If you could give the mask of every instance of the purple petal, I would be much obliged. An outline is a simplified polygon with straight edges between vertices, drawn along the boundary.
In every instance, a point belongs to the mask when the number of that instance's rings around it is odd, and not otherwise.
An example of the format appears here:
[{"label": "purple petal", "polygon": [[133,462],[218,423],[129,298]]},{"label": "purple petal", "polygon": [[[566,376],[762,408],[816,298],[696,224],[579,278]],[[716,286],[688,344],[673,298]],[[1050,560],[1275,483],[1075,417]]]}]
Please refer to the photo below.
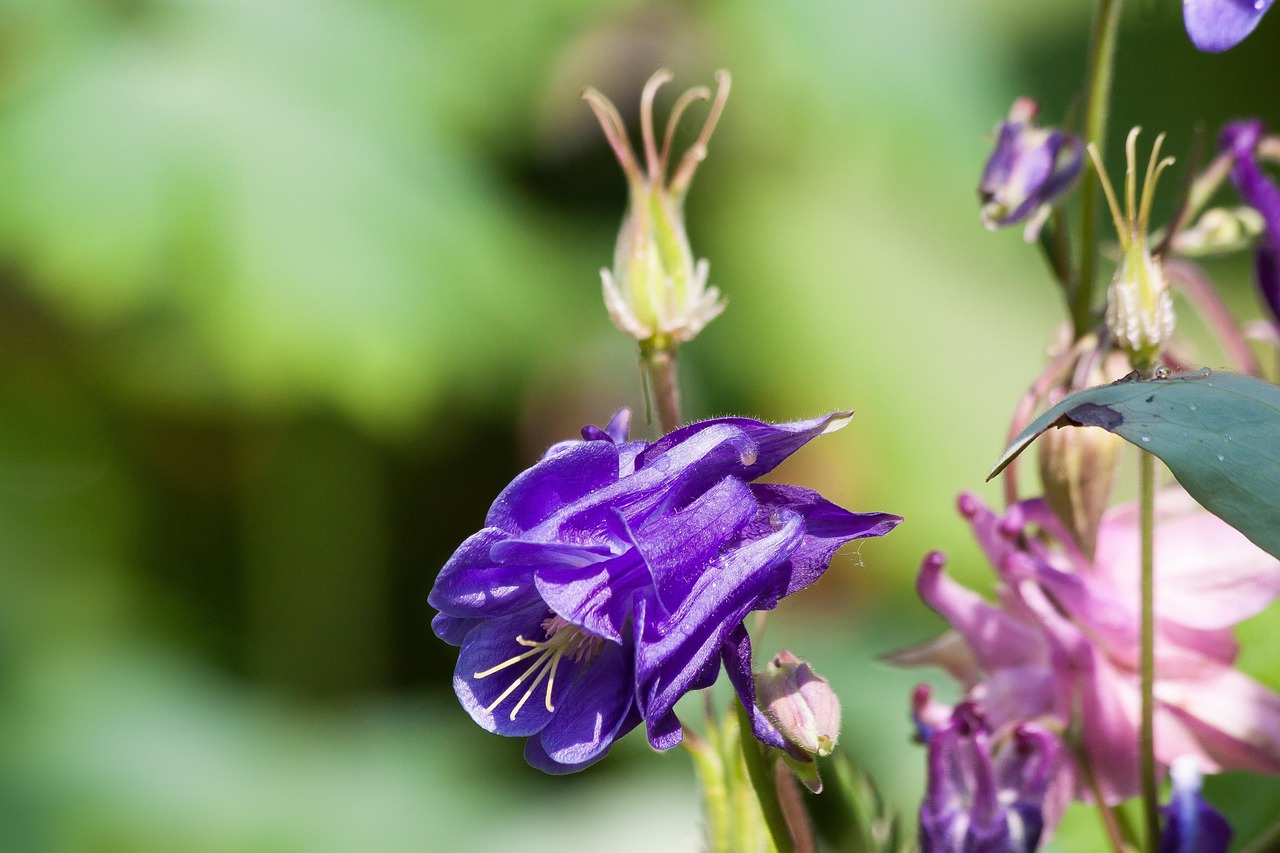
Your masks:
[{"label": "purple petal", "polygon": [[676,610],[695,584],[725,547],[756,513],[756,503],[750,487],[736,478],[726,477],[680,511],[657,514],[633,530],[632,537],[636,549],[648,567],[659,601],[668,612]]},{"label": "purple petal", "polygon": [[[549,756],[539,737],[528,738],[524,752],[526,760],[530,765],[546,773],[560,775],[577,772],[589,767],[607,755],[608,748],[582,763],[564,764],[557,762]],[[643,722],[633,704],[613,735],[611,742],[615,742]]]},{"label": "purple petal", "polygon": [[729,473],[746,481],[754,480],[767,473],[810,440],[820,435],[838,430],[848,423],[853,412],[837,412],[811,420],[780,424],[770,424],[746,418],[721,418],[691,424],[673,431],[652,445],[637,458],[637,470],[654,464],[681,444],[689,441],[706,431],[728,429],[742,436],[735,442],[717,441],[718,449],[738,448],[739,452],[735,457],[721,451],[712,469],[720,472],[716,479]]},{"label": "purple petal", "polygon": [[461,618],[449,616],[441,613],[432,618],[432,628],[438,637],[451,645],[460,646],[471,629],[484,620],[479,618]]},{"label": "purple petal", "polygon": [[657,717],[651,716],[647,718],[647,735],[651,746],[656,750],[662,751],[673,748],[683,740],[683,731],[679,720],[673,710],[668,710]]},{"label": "purple petal", "polygon": [[[741,470],[744,457],[750,457],[756,452],[748,435],[735,428],[723,426],[699,431],[668,450],[657,460],[563,508],[523,535],[523,539],[554,542],[601,542],[626,536],[621,520],[634,526],[657,512],[676,510],[694,499],[735,469]],[[604,442],[590,442],[595,446],[604,446]]]},{"label": "purple petal", "polygon": [[497,566],[490,557],[491,548],[505,539],[507,534],[493,528],[485,528],[465,540],[450,558],[439,574],[427,599],[431,606],[449,616],[470,618],[508,613],[531,605],[537,598],[532,581],[532,572],[527,566]]},{"label": "purple petal", "polygon": [[620,646],[607,642],[600,654],[580,668],[576,678],[556,704],[556,712],[538,737],[544,754],[555,764],[578,768],[597,760],[609,749],[633,706],[632,677],[630,666]]},{"label": "purple petal", "polygon": [[787,749],[786,741],[757,706],[754,679],[752,672],[752,649],[750,637],[744,625],[740,623],[730,634],[721,648],[721,657],[727,674],[743,706],[749,713],[755,738],[763,743],[781,749]]},{"label": "purple petal", "polygon": [[728,637],[772,587],[774,569],[799,546],[804,524],[798,514],[788,514],[782,521],[782,527],[768,538],[746,543],[722,556],[699,580],[680,608],[666,617],[655,600],[640,598],[636,609],[637,695],[642,712],[650,722],[663,717],[706,669]]},{"label": "purple petal", "polygon": [[1252,32],[1271,5],[1273,0],[1183,0],[1184,18],[1187,31],[1193,44],[1202,51],[1215,53],[1224,51],[1236,45]]},{"label": "purple petal", "polygon": [[558,452],[546,457],[522,473],[505,488],[492,505],[485,524],[516,536],[535,527],[564,507],[602,489],[619,479],[618,448],[609,441],[564,442]]},{"label": "purple petal", "polygon": [[756,520],[744,533],[744,539],[771,532],[768,520],[776,511],[782,509],[798,512],[805,521],[805,532],[801,544],[779,571],[783,581],[778,590],[778,597],[787,596],[812,584],[826,571],[836,551],[851,540],[883,536],[902,521],[901,517],[884,513],[852,513],[827,501],[814,491],[794,486],[769,484],[754,484],[750,487],[761,507]]},{"label": "purple petal", "polygon": [[1220,140],[1220,148],[1233,154],[1232,179],[1240,196],[1263,217],[1266,230],[1255,255],[1255,273],[1260,293],[1275,322],[1280,322],[1280,188],[1267,176],[1258,163],[1256,149],[1265,132],[1263,124],[1255,119],[1230,123],[1223,129]]},{"label": "purple petal", "polygon": [[567,621],[585,628],[595,634],[618,643],[622,643],[625,624],[630,614],[634,591],[648,581],[648,573],[634,548],[617,557],[577,568],[540,569],[535,573],[534,580],[538,593],[551,609]]},{"label": "purple petal", "polygon": [[[484,620],[468,633],[460,653],[453,680],[455,691],[461,703],[477,724],[488,731],[507,736],[527,736],[540,732],[547,724],[554,713],[546,708],[546,678],[530,691],[537,673],[533,673],[489,711],[499,697],[537,661],[537,656],[526,658],[480,679],[477,675],[531,650],[518,642],[519,636],[537,643],[546,637],[541,625],[551,613],[539,602],[538,606],[505,616]],[[553,707],[557,707],[575,676],[580,665],[566,657],[557,669],[552,698]],[[530,694],[514,718],[510,715],[526,693]]]},{"label": "purple petal", "polygon": [[1255,252],[1254,266],[1255,278],[1260,294],[1271,315],[1272,322],[1280,325],[1280,251],[1271,241],[1262,241]]}]

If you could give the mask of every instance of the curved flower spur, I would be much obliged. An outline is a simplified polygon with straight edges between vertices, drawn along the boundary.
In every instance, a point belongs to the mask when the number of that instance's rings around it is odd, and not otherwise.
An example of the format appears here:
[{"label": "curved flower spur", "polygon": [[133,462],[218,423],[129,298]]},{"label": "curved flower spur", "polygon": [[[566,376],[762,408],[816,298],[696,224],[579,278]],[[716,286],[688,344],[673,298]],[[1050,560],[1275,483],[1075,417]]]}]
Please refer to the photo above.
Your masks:
[{"label": "curved flower spur", "polygon": [[806,421],[774,425],[742,418],[723,418],[690,424],[653,443],[627,440],[629,412],[622,410],[604,430],[588,425],[580,441],[560,442],[510,484],[494,502],[484,528],[461,545],[439,574],[428,600],[439,612],[432,624],[438,636],[461,649],[453,684],[463,706],[484,729],[507,736],[529,737],[524,755],[532,765],[552,773],[574,772],[602,758],[615,740],[643,721],[655,749],[673,748],[683,735],[673,706],[687,691],[712,685],[722,662],[761,740],[782,749],[785,741],[756,706],[751,670],[751,644],[742,620],[750,611],[774,609],[780,599],[816,581],[839,547],[852,540],[884,535],[902,520],[886,513],[851,513],[800,487],[752,483],[816,436],[842,428],[852,415],[846,412]]}]

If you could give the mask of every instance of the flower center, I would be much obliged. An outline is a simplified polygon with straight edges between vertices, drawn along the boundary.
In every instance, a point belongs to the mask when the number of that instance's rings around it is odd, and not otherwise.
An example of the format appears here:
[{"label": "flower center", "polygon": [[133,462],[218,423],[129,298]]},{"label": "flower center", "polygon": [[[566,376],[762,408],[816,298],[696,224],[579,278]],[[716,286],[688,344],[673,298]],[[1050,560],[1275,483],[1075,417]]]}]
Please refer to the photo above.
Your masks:
[{"label": "flower center", "polygon": [[546,639],[538,643],[520,636],[516,636],[516,643],[529,649],[484,671],[474,673],[473,678],[483,679],[527,659],[533,658],[527,667],[485,710],[490,714],[522,684],[529,680],[528,686],[508,717],[513,721],[534,691],[546,678],[545,705],[548,712],[555,712],[552,697],[556,672],[560,662],[566,656],[575,662],[594,659],[604,646],[602,638],[566,621],[558,615],[552,615],[540,624]]}]

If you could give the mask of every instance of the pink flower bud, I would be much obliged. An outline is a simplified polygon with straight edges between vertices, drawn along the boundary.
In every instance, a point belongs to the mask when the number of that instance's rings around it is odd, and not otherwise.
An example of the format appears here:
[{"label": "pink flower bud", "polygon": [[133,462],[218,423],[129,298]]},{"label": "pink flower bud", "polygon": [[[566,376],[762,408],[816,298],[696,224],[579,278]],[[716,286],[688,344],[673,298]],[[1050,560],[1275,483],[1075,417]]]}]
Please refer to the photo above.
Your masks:
[{"label": "pink flower bud", "polygon": [[758,703],[768,719],[790,743],[807,753],[825,756],[831,753],[838,737],[840,722],[840,705],[837,697],[827,681],[815,673],[807,662],[802,661],[788,651],[780,651],[762,672],[754,675]]}]

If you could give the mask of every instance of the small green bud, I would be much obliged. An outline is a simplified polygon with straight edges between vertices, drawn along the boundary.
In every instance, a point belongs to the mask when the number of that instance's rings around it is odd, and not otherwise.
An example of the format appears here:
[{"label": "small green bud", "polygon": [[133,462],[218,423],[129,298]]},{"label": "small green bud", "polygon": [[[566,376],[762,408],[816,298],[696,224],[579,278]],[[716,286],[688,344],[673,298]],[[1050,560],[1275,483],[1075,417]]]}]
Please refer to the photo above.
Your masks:
[{"label": "small green bud", "polygon": [[1244,248],[1266,229],[1261,215],[1253,208],[1245,206],[1231,208],[1219,207],[1206,210],[1194,225],[1177,233],[1172,241],[1171,249],[1175,254],[1193,257],[1229,253]]},{"label": "small green bud", "polygon": [[758,705],[787,741],[810,755],[827,756],[832,752],[838,738],[841,714],[839,700],[827,681],[815,673],[808,663],[801,660],[788,651],[780,651],[762,672],[754,675]]},{"label": "small green bud", "polygon": [[591,87],[582,94],[596,116],[623,169],[629,188],[629,204],[618,236],[612,270],[601,269],[604,303],[612,321],[620,330],[641,342],[659,338],[665,346],[690,340],[726,307],[717,288],[707,285],[709,266],[706,260],[695,260],[684,225],[684,200],[694,172],[706,155],[706,146],[723,109],[731,81],[727,71],[717,72],[718,89],[701,132],[668,176],[674,135],[681,115],[694,102],[712,98],[708,88],[697,87],[684,93],[672,108],[660,149],[654,135],[653,104],[658,89],[673,76],[665,69],[653,74],[643,90],[640,115],[645,162],[643,171],[627,138],[625,126],[614,104]]}]

